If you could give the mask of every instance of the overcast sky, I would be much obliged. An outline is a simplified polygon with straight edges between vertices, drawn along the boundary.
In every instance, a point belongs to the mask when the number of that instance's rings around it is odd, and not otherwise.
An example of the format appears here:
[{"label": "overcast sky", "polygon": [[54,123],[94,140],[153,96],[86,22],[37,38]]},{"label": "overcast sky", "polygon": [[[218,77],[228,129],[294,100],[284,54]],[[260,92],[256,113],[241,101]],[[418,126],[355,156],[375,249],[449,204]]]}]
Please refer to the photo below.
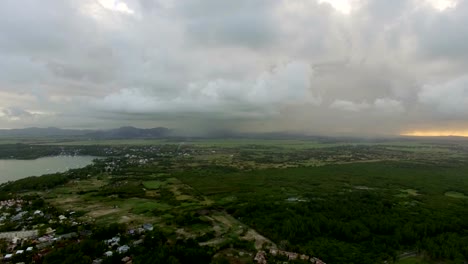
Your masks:
[{"label": "overcast sky", "polygon": [[425,133],[436,131],[452,134],[468,133],[468,5],[467,0],[234,0],[1,0],[0,8],[0,128],[40,127],[55,126],[69,128],[107,128],[128,125],[143,127],[163,126],[193,131],[229,129],[241,131],[287,131],[331,135],[395,135],[414,132]]}]

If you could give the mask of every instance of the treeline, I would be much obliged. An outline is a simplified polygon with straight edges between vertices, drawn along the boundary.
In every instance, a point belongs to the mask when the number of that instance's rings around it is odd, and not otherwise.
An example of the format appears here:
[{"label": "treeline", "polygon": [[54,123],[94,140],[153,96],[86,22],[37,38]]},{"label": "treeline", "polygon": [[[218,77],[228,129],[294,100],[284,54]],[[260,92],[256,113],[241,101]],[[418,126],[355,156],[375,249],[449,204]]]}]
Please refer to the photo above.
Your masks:
[{"label": "treeline", "polygon": [[432,210],[419,206],[403,206],[397,203],[394,198],[369,191],[357,191],[351,193],[327,197],[327,199],[315,199],[310,202],[278,202],[256,199],[247,200],[229,208],[229,212],[266,236],[272,239],[286,250],[301,252],[318,257],[329,263],[376,263],[392,260],[396,260],[399,253],[405,250],[416,250],[420,253],[424,253],[434,260],[453,260],[462,261],[468,259],[468,222],[465,221],[468,210],[454,211],[447,209]]},{"label": "treeline", "polygon": [[35,159],[40,157],[60,155],[62,149],[56,146],[42,146],[23,144],[4,144],[0,146],[0,159]]},{"label": "treeline", "polygon": [[62,155],[82,155],[99,156],[103,156],[107,155],[105,147],[99,146],[69,146],[47,145],[33,145],[17,143],[18,144],[0,144],[0,159],[36,159],[42,157]]},{"label": "treeline", "polygon": [[6,192],[18,192],[30,190],[41,190],[50,189],[55,187],[66,183],[69,179],[65,174],[61,173],[57,173],[53,174],[49,174],[41,176],[34,176],[25,178],[12,182],[3,185],[0,190]]}]

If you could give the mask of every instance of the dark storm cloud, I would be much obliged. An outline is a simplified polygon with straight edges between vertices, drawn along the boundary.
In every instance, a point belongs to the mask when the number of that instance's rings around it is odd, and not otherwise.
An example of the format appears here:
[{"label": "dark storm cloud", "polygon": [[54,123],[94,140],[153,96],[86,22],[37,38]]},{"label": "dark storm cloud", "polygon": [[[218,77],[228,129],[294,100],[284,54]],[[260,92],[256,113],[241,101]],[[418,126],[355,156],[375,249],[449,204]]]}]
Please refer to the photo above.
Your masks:
[{"label": "dark storm cloud", "polygon": [[176,1],[175,11],[180,14],[185,24],[187,35],[199,45],[226,45],[243,46],[253,48],[259,48],[266,47],[275,42],[277,37],[276,23],[274,16],[275,1],[268,1],[264,0],[254,1],[245,0],[235,1],[197,0],[182,1],[184,2]]}]

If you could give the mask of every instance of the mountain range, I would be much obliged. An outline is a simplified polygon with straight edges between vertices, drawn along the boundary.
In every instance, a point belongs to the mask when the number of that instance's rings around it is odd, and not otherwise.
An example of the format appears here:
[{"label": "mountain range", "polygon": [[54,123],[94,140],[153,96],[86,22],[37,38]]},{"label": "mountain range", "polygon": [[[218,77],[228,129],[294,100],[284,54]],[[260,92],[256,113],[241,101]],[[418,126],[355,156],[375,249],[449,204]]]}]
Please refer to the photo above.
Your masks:
[{"label": "mountain range", "polygon": [[202,135],[193,135],[186,132],[179,131],[163,127],[149,128],[138,128],[130,126],[125,126],[119,128],[103,130],[77,129],[65,129],[54,127],[40,128],[34,127],[19,129],[0,129],[0,138],[24,137],[25,138],[46,138],[50,137],[65,138],[94,139],[102,140],[109,139],[156,139],[160,138],[185,139],[201,139],[205,138],[220,139],[234,138],[253,139],[285,139],[308,140],[315,140],[324,143],[355,142],[378,142],[382,143],[394,141],[397,137],[400,141],[428,140],[444,142],[450,141],[467,140],[467,138],[453,137],[426,137],[422,138],[401,136],[393,137],[373,137],[319,136],[307,135],[299,133],[283,132],[256,133],[240,132],[225,130],[212,131]]},{"label": "mountain range", "polygon": [[114,129],[104,130],[91,130],[69,129],[63,129],[54,127],[42,128],[35,127],[20,129],[4,129],[0,130],[0,137],[57,137],[74,136],[95,139],[116,139],[139,138],[159,138],[171,136],[172,130],[162,127],[145,129],[128,126]]}]

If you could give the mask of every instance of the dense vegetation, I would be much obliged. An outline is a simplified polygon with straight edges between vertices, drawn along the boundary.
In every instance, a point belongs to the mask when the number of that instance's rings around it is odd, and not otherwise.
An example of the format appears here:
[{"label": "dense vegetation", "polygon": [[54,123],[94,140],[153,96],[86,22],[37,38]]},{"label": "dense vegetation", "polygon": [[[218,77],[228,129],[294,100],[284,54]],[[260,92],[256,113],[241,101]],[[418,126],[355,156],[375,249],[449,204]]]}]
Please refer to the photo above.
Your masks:
[{"label": "dense vegetation", "polygon": [[407,207],[393,204],[393,199],[366,191],[357,192],[329,198],[325,200],[315,200],[310,203],[295,203],[291,204],[251,201],[244,205],[231,209],[234,216],[242,218],[245,222],[279,243],[287,250],[304,252],[310,255],[319,256],[329,263],[375,263],[396,258],[402,250],[416,250],[420,252],[424,251],[434,259],[441,259],[462,260],[468,258],[468,250],[466,246],[468,241],[468,224],[465,220],[468,211],[433,211],[415,206]]},{"label": "dense vegetation", "polygon": [[[325,261],[331,263],[375,263],[396,259],[402,252],[413,251],[427,256],[435,260],[449,260],[460,261],[468,258],[468,223],[465,218],[468,213],[468,202],[464,199],[454,199],[443,194],[451,189],[460,191],[468,189],[464,174],[466,167],[457,165],[449,166],[422,165],[400,162],[387,163],[335,165],[312,168],[274,169],[242,172],[219,168],[203,169],[183,173],[179,176],[204,194],[211,195],[219,200],[227,196],[236,196],[235,201],[222,205],[234,216],[273,240],[284,249],[321,257]],[[404,191],[412,187],[416,193],[410,195]]]}]

